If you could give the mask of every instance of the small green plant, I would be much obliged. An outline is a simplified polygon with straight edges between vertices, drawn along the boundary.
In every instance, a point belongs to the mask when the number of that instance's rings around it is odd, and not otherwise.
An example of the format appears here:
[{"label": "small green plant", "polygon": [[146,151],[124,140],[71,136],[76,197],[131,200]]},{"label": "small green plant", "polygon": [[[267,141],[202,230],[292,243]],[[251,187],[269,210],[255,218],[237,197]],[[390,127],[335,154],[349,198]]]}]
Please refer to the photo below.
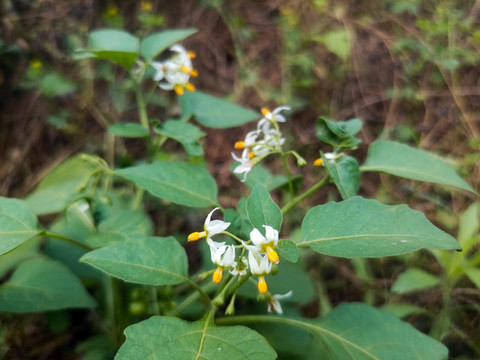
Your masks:
[{"label": "small green plant", "polygon": [[[79,58],[105,60],[115,63],[126,71],[134,90],[138,122],[118,122],[108,127],[109,136],[141,139],[146,153],[132,165],[123,167],[93,154],[80,154],[72,157],[49,173],[26,199],[0,198],[0,252],[2,259],[2,274],[12,274],[0,287],[0,311],[14,313],[53,311],[68,308],[95,308],[109,338],[96,347],[112,351],[117,359],[275,359],[279,353],[300,358],[365,359],[386,358],[447,359],[446,347],[390,314],[363,303],[344,303],[319,319],[304,319],[295,309],[311,286],[302,264],[304,251],[345,258],[375,258],[405,254],[421,249],[460,250],[460,246],[454,238],[436,227],[420,212],[403,205],[392,206],[357,196],[362,172],[381,172],[410,179],[434,183],[476,193],[448,164],[429,153],[394,141],[376,141],[369,146],[367,160],[361,165],[348,153],[355,150],[361,141],[356,136],[363,126],[360,119],[337,121],[319,117],[315,127],[319,141],[332,147],[332,152],[321,153],[315,162],[321,175],[316,184],[301,190],[292,174],[289,159],[294,159],[300,168],[307,163],[295,149],[287,148],[281,125],[289,119],[288,106],[256,112],[196,90],[191,79],[198,75],[193,65],[195,55],[177,43],[195,32],[194,29],[160,31],[141,39],[121,30],[98,30],[90,34],[88,47],[79,53]],[[239,199],[235,208],[224,208],[219,202],[217,184],[202,160],[205,133],[193,121],[210,128],[231,128],[258,120],[244,139],[232,146],[233,170],[249,191]],[[187,217],[202,209],[203,225],[189,226],[183,234],[171,234],[155,228],[148,211],[169,211],[173,208],[177,217]],[[289,218],[303,201],[330,184],[335,184],[342,201],[320,204],[308,209],[300,224]],[[155,120],[150,117],[147,106],[158,89],[171,92],[175,99],[167,107],[179,106],[178,117]],[[273,174],[260,164],[266,157],[279,157],[285,174]],[[280,300],[288,305],[286,315],[267,315],[248,306],[254,300],[265,302],[269,311],[284,314]],[[190,269],[186,250],[199,253],[203,260],[197,269]],[[180,154],[166,151],[163,145],[168,141],[179,142],[185,151]],[[39,221],[38,215],[59,214],[53,222]],[[81,353],[92,348],[90,338],[77,349]],[[275,202],[270,193],[279,189],[284,191]],[[285,342],[301,339],[301,345],[285,346]]]}]

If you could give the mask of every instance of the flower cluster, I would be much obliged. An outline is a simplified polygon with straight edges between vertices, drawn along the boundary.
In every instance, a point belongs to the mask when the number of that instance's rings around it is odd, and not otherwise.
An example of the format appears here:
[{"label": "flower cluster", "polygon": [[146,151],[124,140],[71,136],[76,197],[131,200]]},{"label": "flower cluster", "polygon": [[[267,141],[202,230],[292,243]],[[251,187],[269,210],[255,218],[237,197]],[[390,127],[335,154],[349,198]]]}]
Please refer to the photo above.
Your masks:
[{"label": "flower cluster", "polygon": [[195,89],[194,85],[189,82],[191,77],[195,77],[199,74],[193,67],[191,59],[195,57],[195,53],[188,51],[182,46],[177,44],[171,46],[169,50],[174,53],[171,58],[161,62],[154,61],[150,64],[156,71],[153,80],[159,82],[159,87],[165,90],[174,90],[179,95],[183,95],[185,89],[189,91],[194,91]]},{"label": "flower cluster", "polygon": [[[263,294],[267,293],[267,285],[264,277],[272,271],[272,264],[279,264],[279,257],[275,249],[278,244],[278,231],[267,225],[264,225],[265,231],[265,236],[257,229],[253,229],[250,233],[250,238],[248,242],[238,239],[240,244],[236,246],[232,245],[228,245],[224,242],[217,242],[212,239],[213,236],[222,233],[229,227],[230,223],[219,220],[211,220],[212,214],[219,208],[216,208],[208,214],[204,224],[204,230],[200,232],[193,232],[188,237],[189,242],[205,238],[210,249],[212,263],[217,266],[213,274],[212,280],[216,283],[221,283],[223,272],[226,268],[233,275],[244,276],[249,272],[258,277],[258,291]],[[237,257],[236,251],[238,247],[241,251],[240,255]],[[244,256],[246,251],[248,251],[248,259]]]},{"label": "flower cluster", "polygon": [[248,173],[262,158],[273,152],[281,152],[281,147],[285,141],[278,127],[278,123],[286,121],[285,117],[280,114],[282,110],[290,110],[289,106],[280,106],[271,111],[265,108],[262,109],[263,118],[259,120],[256,130],[248,132],[244,140],[236,142],[234,147],[238,150],[243,150],[240,158],[232,152],[232,158],[236,161],[241,164],[234,169],[234,173],[241,174],[245,174],[242,182],[245,181]]}]

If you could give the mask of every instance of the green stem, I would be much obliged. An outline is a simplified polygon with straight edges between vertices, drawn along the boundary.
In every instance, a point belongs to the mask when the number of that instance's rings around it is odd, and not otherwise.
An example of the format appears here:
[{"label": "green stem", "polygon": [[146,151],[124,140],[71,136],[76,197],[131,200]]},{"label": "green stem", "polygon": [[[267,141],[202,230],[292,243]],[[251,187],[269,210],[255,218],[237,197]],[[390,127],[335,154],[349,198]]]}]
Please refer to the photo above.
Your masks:
[{"label": "green stem", "polygon": [[[197,300],[201,293],[197,292],[193,292],[186,298],[176,307],[170,312],[169,313],[170,316],[177,316],[192,303]],[[212,282],[209,283],[205,285],[204,285],[202,289],[204,292],[208,291],[216,286],[216,284]]]},{"label": "green stem", "polygon": [[249,279],[252,274],[249,272],[247,275],[243,276],[231,287],[226,295],[226,297],[227,297],[234,293],[243,283]]},{"label": "green stem", "polygon": [[115,347],[118,348],[123,342],[123,330],[127,325],[125,319],[123,315],[125,312],[124,305],[122,300],[123,298],[120,289],[121,284],[119,280],[111,277],[107,277],[106,276],[104,290],[105,288],[106,308],[107,316],[110,322],[110,333]]},{"label": "green stem", "polygon": [[227,231],[224,231],[221,233],[229,236],[232,237],[232,238],[240,243],[242,242],[242,239],[241,239],[235,235]]},{"label": "green stem", "polygon": [[235,279],[235,277],[231,277],[228,281],[226,281],[220,291],[215,297],[212,301],[213,304],[218,307],[223,305],[225,302],[225,296],[227,289],[228,289]]},{"label": "green stem", "polygon": [[192,280],[186,277],[185,282],[186,283],[196,290],[198,291],[198,292],[205,301],[209,304],[211,304],[211,300],[210,298],[199,285]]},{"label": "green stem", "polygon": [[44,231],[39,234],[39,236],[43,236],[53,238],[59,239],[73,244],[84,249],[90,251],[94,249],[89,246],[81,242],[66,236],[56,233],[49,231]]},{"label": "green stem", "polygon": [[329,182],[329,177],[327,176],[322,179],[322,180],[315,184],[310,188],[303,193],[293,199],[284,206],[281,210],[283,215],[285,214],[293,208],[299,203],[311,195],[324,186]]}]

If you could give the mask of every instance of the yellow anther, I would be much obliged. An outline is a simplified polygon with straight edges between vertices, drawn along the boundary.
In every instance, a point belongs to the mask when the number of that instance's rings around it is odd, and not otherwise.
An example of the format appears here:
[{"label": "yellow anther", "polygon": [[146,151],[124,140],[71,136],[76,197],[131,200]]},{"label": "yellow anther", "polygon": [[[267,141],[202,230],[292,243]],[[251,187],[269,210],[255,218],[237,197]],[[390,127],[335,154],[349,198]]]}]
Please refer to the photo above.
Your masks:
[{"label": "yellow anther", "polygon": [[40,60],[36,59],[35,59],[31,61],[31,66],[34,68],[40,68],[42,66],[42,62]]},{"label": "yellow anther", "polygon": [[269,261],[275,264],[278,264],[279,260],[279,257],[277,252],[270,247],[267,247],[266,250]]},{"label": "yellow anther", "polygon": [[182,86],[177,84],[178,85],[174,85],[174,90],[177,94],[178,95],[182,95],[184,94],[184,90]]},{"label": "yellow anther", "polygon": [[268,288],[267,289],[267,284],[263,275],[261,276],[259,276],[258,283],[258,288],[259,292],[263,294],[267,292]]},{"label": "yellow anther", "polygon": [[244,141],[238,141],[234,144],[234,148],[238,150],[243,150],[245,148],[245,144]]},{"label": "yellow anther", "polygon": [[189,74],[191,73],[191,69],[190,69],[187,67],[183,65],[180,67],[180,71],[185,72],[183,73]]},{"label": "yellow anther", "polygon": [[147,11],[151,11],[153,7],[153,5],[151,1],[142,1],[141,5],[142,9],[142,10]]},{"label": "yellow anther", "polygon": [[192,59],[196,57],[196,53],[193,51],[187,51],[187,56]]},{"label": "yellow anther", "polygon": [[195,86],[191,83],[186,83],[185,85],[185,89],[190,92],[196,91],[195,90]]},{"label": "yellow anther", "polygon": [[262,108],[261,111],[261,113],[265,116],[271,112],[268,108]]},{"label": "yellow anther", "polygon": [[198,75],[198,71],[196,69],[192,69],[190,73],[191,76],[193,77],[197,77]]},{"label": "yellow anther", "polygon": [[322,158],[317,158],[314,162],[314,166],[323,166],[323,162]]},{"label": "yellow anther", "polygon": [[191,233],[188,237],[188,240],[189,242],[196,241],[207,236],[206,230],[201,232],[195,232]]},{"label": "yellow anther", "polygon": [[252,152],[249,152],[248,157],[249,155],[249,159],[253,159],[255,156],[256,155]]},{"label": "yellow anther", "polygon": [[223,268],[219,266],[215,271],[213,274],[212,278],[213,282],[217,283],[218,284],[222,280],[222,276]]}]

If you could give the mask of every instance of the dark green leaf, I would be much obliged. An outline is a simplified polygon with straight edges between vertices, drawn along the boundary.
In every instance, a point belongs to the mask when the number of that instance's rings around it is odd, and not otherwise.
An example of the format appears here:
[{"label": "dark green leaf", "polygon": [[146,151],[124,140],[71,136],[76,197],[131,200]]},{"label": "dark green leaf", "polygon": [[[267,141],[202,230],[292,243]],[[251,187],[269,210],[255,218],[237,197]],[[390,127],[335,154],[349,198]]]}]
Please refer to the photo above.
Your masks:
[{"label": "dark green leaf", "polygon": [[0,197],[0,255],[9,252],[28,240],[40,234],[36,217],[27,203],[22,200]]},{"label": "dark green leaf", "polygon": [[293,262],[297,262],[298,260],[298,249],[295,243],[289,240],[285,239],[280,239],[278,245],[276,249],[280,257],[280,259],[285,259],[288,261]]},{"label": "dark green leaf", "polygon": [[183,115],[194,115],[199,123],[205,126],[213,128],[228,128],[238,126],[260,118],[262,116],[256,112],[199,91],[194,91],[196,92],[186,93],[180,97],[179,96],[180,105],[182,109]]},{"label": "dark green leaf", "polygon": [[89,46],[88,53],[92,54],[92,57],[109,60],[119,64],[127,68],[131,68],[137,59],[140,48],[140,44],[138,38],[125,31],[107,29],[109,30],[97,30],[90,33],[89,38]]},{"label": "dark green leaf", "polygon": [[254,331],[242,326],[227,327],[207,326],[201,321],[190,323],[174,317],[162,317],[156,316],[137,324],[129,326],[125,331],[127,339],[120,349],[115,358],[119,360],[161,359],[178,360],[200,359],[219,360],[267,360],[276,358],[275,352],[261,335]]},{"label": "dark green leaf", "polygon": [[[248,174],[245,184],[248,188],[252,190],[258,185],[263,186],[266,190],[270,192],[288,183],[288,178],[284,176],[280,175],[274,175],[271,173],[264,167],[260,164],[256,164]],[[235,174],[239,179],[243,179],[243,174]],[[233,169],[238,165],[234,164]]]},{"label": "dark green leaf", "polygon": [[21,264],[14,273],[8,282],[0,286],[0,311],[17,312],[21,313],[26,312],[41,312],[51,310],[57,310],[67,308],[74,308],[95,307],[95,302],[86,291],[79,279],[75,276],[63,265],[56,261],[41,257],[37,257],[26,261]]},{"label": "dark green leaf", "polygon": [[268,191],[263,186],[256,186],[248,198],[246,204],[247,213],[253,227],[256,228],[265,235],[264,225],[268,225],[279,231],[282,223],[282,214],[280,209],[276,203],[272,200]]},{"label": "dark green leaf", "polygon": [[169,120],[162,125],[154,127],[154,131],[158,134],[166,136],[179,142],[183,145],[189,154],[193,156],[203,156],[203,148],[199,145],[198,140],[207,134],[202,131],[196,126],[191,124],[176,120]]},{"label": "dark green leaf", "polygon": [[142,41],[141,46],[141,53],[147,61],[151,61],[161,53],[172,45],[188,37],[193,34],[198,30],[195,29],[176,29],[172,30],[168,30],[162,31],[152,34],[148,36]]},{"label": "dark green leaf", "polygon": [[322,160],[324,165],[339,191],[344,200],[355,196],[360,186],[360,174],[358,162],[353,157],[345,156],[333,161],[327,160],[322,153]]},{"label": "dark green leaf", "polygon": [[161,238],[157,237],[146,237],[142,239],[121,242],[89,252],[82,257],[81,261],[89,264],[111,275],[128,282],[152,285],[169,285],[178,284],[184,282],[188,275],[188,266],[186,253],[182,246],[172,237]]},{"label": "dark green leaf", "polygon": [[109,133],[120,137],[137,138],[145,137],[149,136],[149,131],[139,124],[137,123],[118,123],[109,127],[108,132]]},{"label": "dark green leaf", "polygon": [[405,205],[387,206],[373,200],[367,200],[360,197],[353,197],[348,200],[337,203],[332,202],[312,208],[305,217],[302,226],[302,237],[298,245],[302,246],[309,245],[313,250],[327,255],[350,258],[355,257],[379,257],[404,254],[424,248],[430,248],[450,250],[460,250],[458,243],[453,237],[432,225],[425,217],[423,213],[409,208]]},{"label": "dark green leaf", "polygon": [[216,182],[203,166],[180,162],[158,161],[152,164],[141,165],[114,171],[116,174],[133,182],[138,186],[147,190],[155,196],[183,205],[193,207],[214,207],[218,204],[217,197],[218,192]]},{"label": "dark green leaf", "polygon": [[428,152],[411,147],[407,145],[391,141],[376,141],[369,146],[367,158],[360,171],[377,171],[415,180],[423,181],[446,185],[469,191],[476,194],[475,190],[461,178],[457,174],[448,164]]}]

